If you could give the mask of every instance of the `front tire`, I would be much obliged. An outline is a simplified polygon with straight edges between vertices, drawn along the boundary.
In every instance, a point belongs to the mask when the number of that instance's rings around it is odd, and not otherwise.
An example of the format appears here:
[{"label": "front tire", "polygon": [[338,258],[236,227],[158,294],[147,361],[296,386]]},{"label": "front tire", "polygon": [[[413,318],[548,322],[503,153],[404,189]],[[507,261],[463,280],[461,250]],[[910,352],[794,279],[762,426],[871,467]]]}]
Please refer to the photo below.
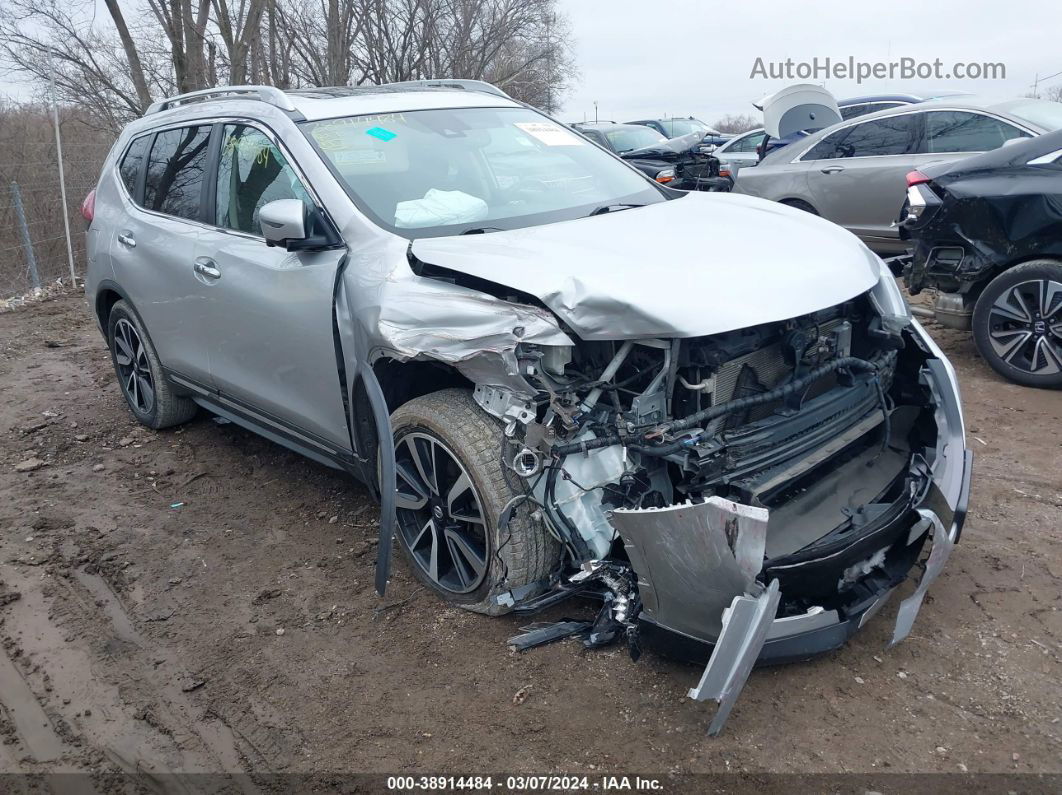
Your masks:
[{"label": "front tire", "polygon": [[1002,376],[1019,384],[1041,388],[1062,388],[1062,262],[1042,259],[1030,261],[1006,270],[989,283],[976,302],[973,317],[974,339],[979,352],[989,365]]},{"label": "front tire", "polygon": [[413,399],[396,410],[391,418],[395,441],[397,485],[397,536],[416,577],[449,603],[477,612],[499,616],[510,609],[495,603],[497,594],[547,579],[560,562],[560,544],[528,514],[533,503],[522,502],[513,513],[507,529],[500,533],[497,522],[500,513],[517,494],[506,479],[502,461],[504,438],[501,425],[478,406],[467,389],[448,389]]},{"label": "front tire", "polygon": [[138,422],[155,430],[185,423],[196,414],[196,404],[189,399],[175,394],[172,386],[165,377],[155,349],[139,318],[124,300],[119,300],[112,306],[108,319],[108,344],[118,381],[128,407]]}]

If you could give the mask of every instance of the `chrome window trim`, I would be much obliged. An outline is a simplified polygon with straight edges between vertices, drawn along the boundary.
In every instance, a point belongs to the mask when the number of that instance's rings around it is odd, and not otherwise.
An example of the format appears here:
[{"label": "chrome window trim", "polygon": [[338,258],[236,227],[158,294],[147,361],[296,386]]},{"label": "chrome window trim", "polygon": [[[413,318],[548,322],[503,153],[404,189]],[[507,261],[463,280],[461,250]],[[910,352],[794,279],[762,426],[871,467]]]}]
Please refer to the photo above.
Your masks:
[{"label": "chrome window trim", "polygon": [[804,148],[790,163],[805,162],[824,162],[828,160],[844,160],[848,161],[876,157],[906,157],[924,154],[939,154],[943,155],[980,153],[981,150],[968,152],[947,152],[905,153],[897,155],[867,155],[843,158],[826,158],[822,160],[804,161],[804,156],[815,146],[829,136],[854,126],[895,117],[920,113],[925,114],[936,112],[961,112],[984,116],[1016,128],[1035,136],[1043,134],[1025,124],[988,110],[956,107],[937,107],[927,108],[908,105],[905,109],[888,115],[871,119],[865,116],[857,117],[839,124],[826,135]]},{"label": "chrome window trim", "polygon": [[1062,148],[1061,148],[1027,161],[1026,165],[1041,165],[1054,164],[1062,159]]}]

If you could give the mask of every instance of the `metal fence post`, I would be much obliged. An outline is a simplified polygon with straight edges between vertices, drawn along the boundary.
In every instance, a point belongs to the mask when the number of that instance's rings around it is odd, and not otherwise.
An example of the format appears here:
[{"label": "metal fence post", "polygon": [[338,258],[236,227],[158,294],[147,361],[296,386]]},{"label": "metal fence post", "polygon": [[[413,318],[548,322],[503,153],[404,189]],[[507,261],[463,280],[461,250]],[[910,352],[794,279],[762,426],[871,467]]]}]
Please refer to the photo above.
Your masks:
[{"label": "metal fence post", "polygon": [[17,181],[11,181],[10,188],[12,202],[18,221],[23,247],[26,253],[27,269],[32,288],[38,290],[41,286],[41,282],[27,222],[22,201],[21,194]]},{"label": "metal fence post", "polygon": [[49,78],[51,90],[53,124],[57,154],[62,211],[69,268],[71,279],[71,286],[76,288],[77,284],[70,229],[64,168],[62,145],[54,77],[54,64],[51,50],[49,50]]}]

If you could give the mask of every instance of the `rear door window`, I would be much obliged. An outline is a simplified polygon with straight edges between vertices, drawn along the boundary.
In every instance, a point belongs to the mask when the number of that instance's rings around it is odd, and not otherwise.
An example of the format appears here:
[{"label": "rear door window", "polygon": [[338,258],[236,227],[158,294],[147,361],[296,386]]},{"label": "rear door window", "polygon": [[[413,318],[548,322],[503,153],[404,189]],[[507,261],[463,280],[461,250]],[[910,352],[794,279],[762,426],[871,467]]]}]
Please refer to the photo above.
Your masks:
[{"label": "rear door window", "polygon": [[136,200],[139,174],[151,139],[150,134],[134,139],[126,151],[121,161],[119,168],[120,177],[130,196]]},{"label": "rear door window", "polygon": [[147,209],[186,219],[199,220],[202,203],[202,190],[208,165],[208,149],[211,127],[206,125],[162,131],[156,135],[148,161],[143,204]]},{"label": "rear door window", "polygon": [[215,209],[215,224],[220,227],[260,236],[259,214],[262,207],[272,201],[295,198],[309,204],[309,196],[283,154],[262,131],[247,125],[225,124],[223,130],[218,167]]},{"label": "rear door window", "polygon": [[839,142],[838,151],[834,156],[843,158],[900,155],[910,151],[913,143],[914,121],[912,114],[903,114],[859,123],[850,128],[849,134]]},{"label": "rear door window", "polygon": [[991,151],[999,147],[1007,140],[1023,137],[1029,137],[1027,133],[1005,122],[982,114],[963,111],[935,111],[926,114],[926,140],[928,153],[971,152]]},{"label": "rear door window", "polygon": [[851,128],[846,128],[830,134],[825,137],[816,144],[806,153],[801,158],[802,161],[808,161],[829,159],[841,157],[839,146],[840,142],[846,137]]}]

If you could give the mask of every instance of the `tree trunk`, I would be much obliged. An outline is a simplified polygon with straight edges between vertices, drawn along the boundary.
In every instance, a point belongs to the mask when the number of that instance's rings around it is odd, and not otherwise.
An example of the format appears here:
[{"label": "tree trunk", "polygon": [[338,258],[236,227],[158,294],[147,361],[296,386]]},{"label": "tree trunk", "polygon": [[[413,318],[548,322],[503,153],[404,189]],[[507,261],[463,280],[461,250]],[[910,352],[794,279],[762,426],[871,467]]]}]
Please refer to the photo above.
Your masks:
[{"label": "tree trunk", "polygon": [[142,110],[146,110],[152,101],[141,60],[135,44],[132,39],[123,14],[117,0],[105,0],[106,6],[115,25],[128,61],[131,76]]}]

